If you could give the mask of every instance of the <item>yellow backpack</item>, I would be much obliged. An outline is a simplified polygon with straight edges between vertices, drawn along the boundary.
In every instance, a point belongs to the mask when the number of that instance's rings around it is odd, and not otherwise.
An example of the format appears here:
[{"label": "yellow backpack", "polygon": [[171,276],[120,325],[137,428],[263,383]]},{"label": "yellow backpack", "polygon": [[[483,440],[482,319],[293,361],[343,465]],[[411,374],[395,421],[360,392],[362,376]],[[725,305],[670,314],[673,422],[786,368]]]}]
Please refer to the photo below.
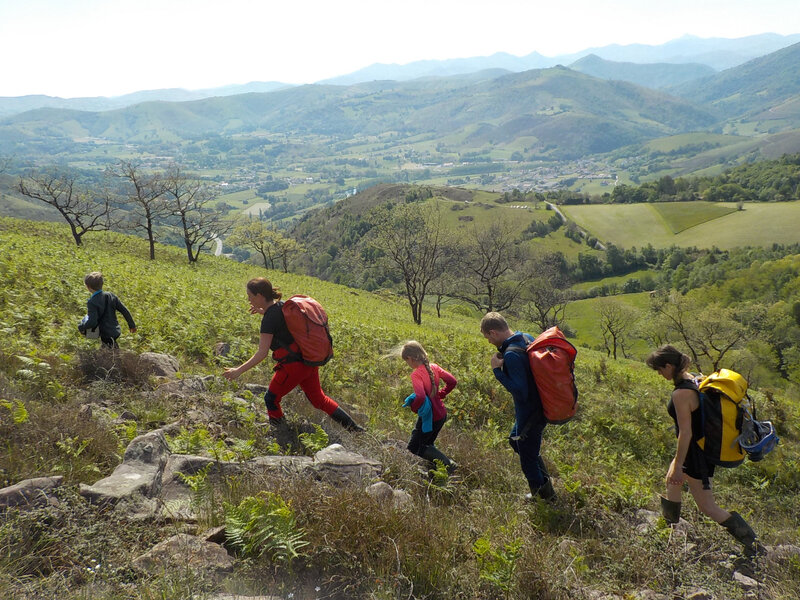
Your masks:
[{"label": "yellow backpack", "polygon": [[746,455],[739,442],[745,417],[746,411],[743,401],[746,396],[748,385],[744,377],[732,370],[720,369],[702,380],[699,385],[700,395],[700,404],[703,426],[704,437],[698,441],[698,445],[712,462],[722,467],[734,467],[742,463]]}]

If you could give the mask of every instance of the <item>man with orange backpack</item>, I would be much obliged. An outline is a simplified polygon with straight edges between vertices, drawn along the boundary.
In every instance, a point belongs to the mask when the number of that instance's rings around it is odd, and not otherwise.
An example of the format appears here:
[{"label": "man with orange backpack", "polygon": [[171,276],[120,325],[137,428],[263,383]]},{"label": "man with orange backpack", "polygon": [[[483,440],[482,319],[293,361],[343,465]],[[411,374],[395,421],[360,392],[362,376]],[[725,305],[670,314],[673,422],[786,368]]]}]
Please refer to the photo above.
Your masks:
[{"label": "man with orange backpack", "polygon": [[332,355],[332,347],[327,328],[327,317],[319,304],[306,296],[294,296],[285,302],[281,301],[282,293],[265,278],[254,278],[247,283],[247,292],[251,314],[262,314],[258,349],[250,359],[238,367],[224,370],[224,377],[232,381],[265,359],[271,350],[276,364],[271,382],[264,397],[271,426],[280,426],[285,422],[281,402],[282,398],[299,385],[308,399],[314,407],[323,411],[347,430],[357,432],[364,431],[338,403],[326,395],[321,388],[318,370]]},{"label": "man with orange backpack", "polygon": [[555,501],[555,493],[551,479],[540,454],[543,432],[547,423],[536,384],[525,350],[533,338],[521,332],[512,331],[503,316],[496,312],[488,312],[481,321],[480,329],[483,336],[498,349],[498,353],[492,355],[491,364],[495,377],[511,394],[514,401],[515,422],[509,437],[509,442],[512,448],[519,456],[521,467],[531,491],[526,497],[532,500],[538,496],[547,501]]}]

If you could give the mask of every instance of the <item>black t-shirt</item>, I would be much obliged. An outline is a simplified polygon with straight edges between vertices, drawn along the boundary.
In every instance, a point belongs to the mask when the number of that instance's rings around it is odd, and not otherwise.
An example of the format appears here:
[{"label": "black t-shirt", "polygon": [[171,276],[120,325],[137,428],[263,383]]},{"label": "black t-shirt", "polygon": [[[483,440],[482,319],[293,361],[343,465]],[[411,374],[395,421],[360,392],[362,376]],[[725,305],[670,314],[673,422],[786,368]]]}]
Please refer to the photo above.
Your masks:
[{"label": "black t-shirt", "polygon": [[283,302],[277,302],[266,310],[262,318],[260,329],[260,333],[273,335],[270,349],[274,351],[280,348],[288,348],[294,341],[294,340],[286,324],[282,309]]}]

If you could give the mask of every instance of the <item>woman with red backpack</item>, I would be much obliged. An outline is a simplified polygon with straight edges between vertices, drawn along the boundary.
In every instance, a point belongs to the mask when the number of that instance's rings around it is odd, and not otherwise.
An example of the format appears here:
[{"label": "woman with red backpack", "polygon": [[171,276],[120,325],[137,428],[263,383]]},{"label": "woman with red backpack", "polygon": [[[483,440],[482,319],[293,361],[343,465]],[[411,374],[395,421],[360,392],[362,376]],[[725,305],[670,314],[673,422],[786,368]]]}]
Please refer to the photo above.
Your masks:
[{"label": "woman with red backpack", "polygon": [[359,432],[364,431],[337,402],[326,395],[322,390],[319,377],[319,366],[305,363],[299,346],[290,332],[283,311],[282,293],[265,278],[254,278],[247,283],[247,295],[251,306],[250,314],[262,314],[258,349],[250,359],[238,367],[226,369],[223,375],[227,380],[233,380],[260,363],[273,351],[273,359],[276,363],[273,376],[265,396],[265,401],[270,422],[274,426],[282,425],[285,421],[281,403],[283,397],[299,385],[303,392],[314,407],[324,412],[349,431]]}]

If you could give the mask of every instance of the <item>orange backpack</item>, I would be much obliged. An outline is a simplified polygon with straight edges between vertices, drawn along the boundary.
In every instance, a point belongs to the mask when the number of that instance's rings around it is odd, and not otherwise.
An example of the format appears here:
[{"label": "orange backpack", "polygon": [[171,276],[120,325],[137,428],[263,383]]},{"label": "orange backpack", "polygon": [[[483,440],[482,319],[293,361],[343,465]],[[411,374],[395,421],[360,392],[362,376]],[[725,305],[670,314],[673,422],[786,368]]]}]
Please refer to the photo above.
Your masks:
[{"label": "orange backpack", "polygon": [[284,302],[282,306],[282,311],[289,331],[299,348],[303,363],[313,366],[320,366],[326,364],[333,356],[332,339],[329,331],[327,314],[321,305],[311,297],[303,295],[294,295]]},{"label": "orange backpack", "polygon": [[574,364],[577,353],[576,348],[569,342],[558,328],[554,326],[545,331],[527,345],[526,351],[531,369],[539,394],[545,418],[550,424],[563,424],[576,415],[578,394],[574,376]]}]

